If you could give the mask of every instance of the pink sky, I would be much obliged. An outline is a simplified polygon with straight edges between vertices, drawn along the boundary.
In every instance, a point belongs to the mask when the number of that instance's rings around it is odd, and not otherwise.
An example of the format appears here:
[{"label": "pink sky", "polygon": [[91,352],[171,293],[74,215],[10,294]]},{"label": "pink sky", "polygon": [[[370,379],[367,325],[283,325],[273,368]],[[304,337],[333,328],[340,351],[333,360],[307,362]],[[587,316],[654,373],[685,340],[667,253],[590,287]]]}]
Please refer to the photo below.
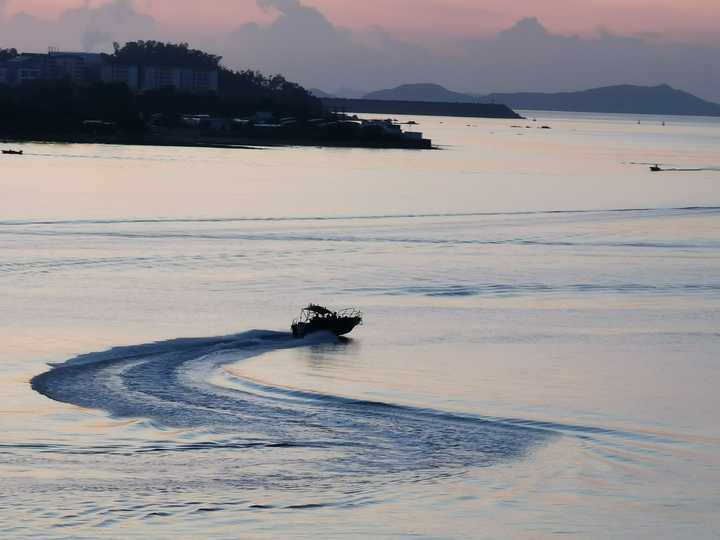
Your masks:
[{"label": "pink sky", "polygon": [[[335,24],[352,28],[361,28],[378,25],[405,38],[419,39],[424,35],[441,38],[482,36],[507,27],[521,17],[536,16],[553,32],[587,34],[603,28],[613,32],[627,34],[657,34],[663,38],[687,41],[720,42],[720,0],[538,0],[514,2],[505,0],[365,0],[358,2],[343,0],[305,0],[306,5],[317,7]],[[193,0],[137,0],[135,4],[139,10],[154,15],[161,23],[186,27],[195,25],[224,29],[250,21],[270,20],[271,16],[258,8],[254,0],[212,0],[208,2]],[[38,16],[55,17],[66,8],[84,6],[85,0],[7,0],[8,13],[25,11]],[[104,0],[91,0],[90,5],[97,5]]]}]

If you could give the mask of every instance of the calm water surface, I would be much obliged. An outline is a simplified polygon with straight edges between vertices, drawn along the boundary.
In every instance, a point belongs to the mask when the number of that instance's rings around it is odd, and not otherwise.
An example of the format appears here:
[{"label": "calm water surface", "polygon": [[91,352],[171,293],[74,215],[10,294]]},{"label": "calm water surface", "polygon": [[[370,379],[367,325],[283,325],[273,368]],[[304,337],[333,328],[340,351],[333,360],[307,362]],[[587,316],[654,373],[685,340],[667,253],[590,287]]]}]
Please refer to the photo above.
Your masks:
[{"label": "calm water surface", "polygon": [[[554,538],[719,538],[720,397],[720,121],[696,119],[563,114],[526,113],[538,122],[416,117],[441,150],[422,152],[296,148],[233,150],[25,144],[25,156],[0,159],[0,396],[0,536],[8,538]],[[287,337],[289,322],[308,301],[363,308],[367,323],[342,342],[321,334],[301,343]],[[651,174],[651,163],[678,170]]]}]

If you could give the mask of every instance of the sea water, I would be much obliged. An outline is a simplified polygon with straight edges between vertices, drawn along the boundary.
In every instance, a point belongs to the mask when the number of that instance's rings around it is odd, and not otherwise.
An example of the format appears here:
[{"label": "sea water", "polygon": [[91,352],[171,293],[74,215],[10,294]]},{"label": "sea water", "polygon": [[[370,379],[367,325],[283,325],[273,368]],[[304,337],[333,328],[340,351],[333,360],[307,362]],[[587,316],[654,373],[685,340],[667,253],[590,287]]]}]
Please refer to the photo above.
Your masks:
[{"label": "sea water", "polygon": [[[23,144],[25,155],[0,160],[0,535],[4,538],[553,538],[717,538],[720,530],[720,397],[720,122],[715,120],[526,112],[526,121],[413,117],[440,148],[430,151],[299,148],[205,149]],[[289,323],[308,302],[362,308],[366,322],[344,341],[320,334],[301,341],[289,337]],[[652,174],[652,163],[673,170]]]}]

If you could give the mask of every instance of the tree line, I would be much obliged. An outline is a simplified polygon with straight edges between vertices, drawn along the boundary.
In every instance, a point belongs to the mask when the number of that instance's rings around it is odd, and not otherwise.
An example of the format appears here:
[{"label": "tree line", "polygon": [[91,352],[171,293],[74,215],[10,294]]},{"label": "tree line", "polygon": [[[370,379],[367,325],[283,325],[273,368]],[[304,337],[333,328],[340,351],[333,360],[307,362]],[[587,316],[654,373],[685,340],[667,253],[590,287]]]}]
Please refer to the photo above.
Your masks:
[{"label": "tree line", "polygon": [[[151,41],[135,41],[123,45],[115,44],[113,53],[106,56],[108,61],[126,64],[205,68],[217,68],[219,77],[219,91],[199,94],[182,92],[171,87],[135,94],[123,83],[103,83],[98,81],[79,85],[69,80],[43,80],[27,81],[18,86],[0,85],[0,133],[30,134],[39,130],[49,130],[55,133],[73,132],[81,129],[85,120],[95,120],[115,123],[122,131],[143,132],[149,119],[161,115],[171,127],[184,114],[208,114],[213,116],[232,117],[248,116],[258,111],[269,111],[278,116],[293,116],[301,120],[324,114],[322,103],[298,84],[288,81],[281,75],[268,76],[253,70],[235,71],[220,65],[221,57],[191,48],[185,43],[176,44]],[[15,49],[0,49],[0,61],[6,61],[18,55]]]}]

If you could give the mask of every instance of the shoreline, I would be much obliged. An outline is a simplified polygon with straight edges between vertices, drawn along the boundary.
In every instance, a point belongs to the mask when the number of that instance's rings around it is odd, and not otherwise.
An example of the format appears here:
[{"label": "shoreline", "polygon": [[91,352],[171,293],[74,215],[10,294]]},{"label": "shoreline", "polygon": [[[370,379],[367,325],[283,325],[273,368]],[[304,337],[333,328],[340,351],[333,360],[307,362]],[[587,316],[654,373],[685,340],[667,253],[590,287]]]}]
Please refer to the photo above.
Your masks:
[{"label": "shoreline", "polygon": [[169,135],[150,134],[144,135],[109,135],[57,134],[40,136],[34,135],[0,135],[0,142],[4,144],[21,143],[95,144],[138,146],[156,146],[231,149],[258,149],[258,147],[311,147],[422,150],[437,149],[429,139],[415,140],[378,139],[372,140],[329,140],[325,138],[299,137],[236,137],[184,135],[179,134]]},{"label": "shoreline", "polygon": [[523,117],[506,105],[498,103],[430,102],[418,101],[339,98],[322,98],[323,105],[330,110],[341,111],[350,111],[354,113],[367,114],[400,115],[412,115],[458,117],[502,119],[522,119]]}]

